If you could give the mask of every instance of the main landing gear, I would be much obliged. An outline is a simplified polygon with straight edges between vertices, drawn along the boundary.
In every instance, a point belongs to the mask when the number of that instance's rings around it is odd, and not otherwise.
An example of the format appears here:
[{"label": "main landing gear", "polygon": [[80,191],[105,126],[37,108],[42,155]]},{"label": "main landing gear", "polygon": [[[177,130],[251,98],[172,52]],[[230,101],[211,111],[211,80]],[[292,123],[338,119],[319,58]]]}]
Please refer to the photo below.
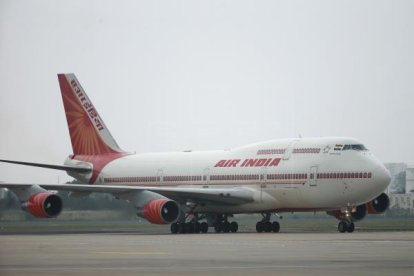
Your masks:
[{"label": "main landing gear", "polygon": [[231,232],[234,233],[238,231],[238,223],[234,221],[230,223],[230,222],[227,221],[227,218],[226,220],[222,222],[218,222],[214,227],[215,232],[217,233],[224,232],[222,233],[227,233]]},{"label": "main landing gear", "polygon": [[256,230],[258,233],[267,232],[274,232],[276,233],[280,231],[280,225],[278,221],[271,222],[270,219],[271,214],[269,213],[264,213],[266,214],[261,214],[263,215],[263,219],[260,221],[256,223]]},{"label": "main landing gear", "polygon": [[[203,219],[205,217],[200,217],[199,214],[187,214],[187,215],[183,217],[178,221],[171,224],[170,227],[171,233],[175,234],[180,233],[180,234],[191,233],[207,233],[208,231],[208,227],[209,227],[207,222],[201,222],[200,224],[199,220]],[[185,221],[188,220],[188,222]]]},{"label": "main landing gear", "polygon": [[238,223],[234,221],[233,222],[229,222],[228,219],[228,215],[224,214],[217,214],[213,220],[214,229],[216,233],[221,233],[219,232],[228,233],[234,233],[238,231]]},{"label": "main landing gear", "polygon": [[[192,216],[188,216],[182,219],[182,221],[176,222],[171,224],[170,229],[172,234],[180,233],[184,234],[185,233],[207,233],[208,231],[209,225],[214,225],[214,229],[217,234],[221,232],[226,233],[234,233],[238,231],[238,223],[234,221],[230,222],[228,220],[228,215],[222,214],[203,215],[199,216],[199,214],[194,214],[190,222],[184,222]],[[198,222],[202,219],[206,219],[208,222]]]},{"label": "main landing gear", "polygon": [[189,233],[207,233],[208,231],[208,226],[207,222],[201,222],[203,223],[197,222],[186,222],[188,223],[182,222],[174,222],[176,223],[172,223],[170,227],[171,233],[175,234],[180,233],[180,234]]}]

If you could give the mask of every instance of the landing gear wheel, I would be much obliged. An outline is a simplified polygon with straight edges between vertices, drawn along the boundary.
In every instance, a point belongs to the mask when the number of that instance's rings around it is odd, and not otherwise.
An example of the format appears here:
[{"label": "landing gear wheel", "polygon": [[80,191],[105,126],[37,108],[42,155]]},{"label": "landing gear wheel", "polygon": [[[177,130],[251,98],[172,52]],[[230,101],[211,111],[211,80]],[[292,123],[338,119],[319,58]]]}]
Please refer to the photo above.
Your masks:
[{"label": "landing gear wheel", "polygon": [[260,233],[264,231],[264,223],[260,221],[256,223],[256,230],[259,234]]},{"label": "landing gear wheel", "polygon": [[338,227],[338,231],[341,233],[345,233],[348,229],[348,223],[345,221],[341,221],[340,223],[339,221]]},{"label": "landing gear wheel", "polygon": [[267,221],[263,223],[264,225],[264,231],[268,233],[272,231],[272,225],[270,221]]},{"label": "landing gear wheel", "polygon": [[174,234],[178,233],[178,224],[176,223],[172,223],[170,227],[171,233]]},{"label": "landing gear wheel", "polygon": [[202,222],[200,225],[200,229],[201,233],[207,233],[208,231],[208,224],[206,222]]},{"label": "landing gear wheel", "polygon": [[279,222],[275,221],[272,223],[272,231],[276,233],[280,231],[280,226]]},{"label": "landing gear wheel", "polygon": [[350,222],[347,227],[347,231],[348,233],[352,233],[355,229],[355,226],[353,222]]},{"label": "landing gear wheel", "polygon": [[230,231],[230,223],[227,221],[225,221],[222,225],[222,229],[224,233],[229,233]]},{"label": "landing gear wheel", "polygon": [[199,222],[195,222],[194,225],[194,233],[200,233],[200,223]]},{"label": "landing gear wheel", "polygon": [[221,224],[219,223],[220,224],[216,224],[214,227],[214,229],[216,233],[220,233],[222,230]]},{"label": "landing gear wheel", "polygon": [[186,233],[186,230],[185,223],[179,223],[177,224],[178,226],[178,233],[182,234]]},{"label": "landing gear wheel", "polygon": [[184,232],[189,233],[194,233],[194,224],[192,223],[185,223],[185,227],[186,231]]},{"label": "landing gear wheel", "polygon": [[233,234],[234,233],[238,231],[238,226],[237,222],[234,222],[234,221],[230,223],[230,230]]}]

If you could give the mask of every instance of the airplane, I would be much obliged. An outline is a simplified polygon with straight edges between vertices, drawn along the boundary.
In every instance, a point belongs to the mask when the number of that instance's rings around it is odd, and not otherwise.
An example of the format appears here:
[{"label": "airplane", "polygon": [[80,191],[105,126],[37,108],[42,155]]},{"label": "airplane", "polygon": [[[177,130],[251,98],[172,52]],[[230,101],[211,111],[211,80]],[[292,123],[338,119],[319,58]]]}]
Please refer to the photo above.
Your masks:
[{"label": "airplane", "polygon": [[70,196],[86,196],[93,192],[110,193],[118,199],[127,201],[136,208],[137,215],[154,224],[169,224],[171,233],[206,233],[211,226],[215,232],[238,232],[238,223],[230,219],[236,214],[261,214],[261,218],[256,224],[256,232],[280,232],[280,223],[276,220],[272,221],[271,216],[286,212],[316,212],[323,211],[339,220],[338,231],[342,233],[355,231],[355,222],[362,219],[368,214],[380,214],[386,211],[389,205],[389,198],[384,191],[390,183],[390,174],[381,162],[360,142],[354,138],[336,137],[279,139],[239,147],[228,150],[168,152],[164,153],[133,153],[122,150],[118,145],[74,74],[58,74],[58,78],[72,145],[73,153],[67,157],[63,165],[56,165],[7,160],[0,161],[10,163],[65,171],[83,184],[48,184],[0,183],[0,187],[9,189],[19,198],[22,209],[39,218],[56,218],[63,209],[63,201],[55,191],[70,191]]}]

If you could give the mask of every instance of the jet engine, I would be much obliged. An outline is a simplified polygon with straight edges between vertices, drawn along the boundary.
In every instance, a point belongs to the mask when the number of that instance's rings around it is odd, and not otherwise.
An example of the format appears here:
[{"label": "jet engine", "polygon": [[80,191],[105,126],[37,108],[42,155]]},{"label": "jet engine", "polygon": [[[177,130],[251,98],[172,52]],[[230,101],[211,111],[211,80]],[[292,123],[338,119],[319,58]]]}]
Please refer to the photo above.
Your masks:
[{"label": "jet engine", "polygon": [[47,192],[40,192],[42,193],[37,193],[30,196],[26,202],[22,204],[22,208],[34,216],[40,218],[52,218],[58,216],[62,210],[63,205],[61,198],[57,195],[53,193]]},{"label": "jet engine", "polygon": [[170,200],[166,198],[157,198],[159,199],[154,199],[150,201],[144,206],[143,211],[143,217],[151,223],[156,224],[168,224],[173,222],[177,219],[180,214],[180,210],[179,207],[175,201]]},{"label": "jet engine", "polygon": [[351,212],[351,216],[354,222],[355,221],[362,220],[367,214],[367,205],[365,204],[363,204],[356,207],[355,211]]},{"label": "jet engine", "polygon": [[389,198],[387,194],[383,193],[382,194],[378,196],[378,197],[367,203],[368,213],[371,214],[379,214],[383,213],[388,209],[389,205]]}]

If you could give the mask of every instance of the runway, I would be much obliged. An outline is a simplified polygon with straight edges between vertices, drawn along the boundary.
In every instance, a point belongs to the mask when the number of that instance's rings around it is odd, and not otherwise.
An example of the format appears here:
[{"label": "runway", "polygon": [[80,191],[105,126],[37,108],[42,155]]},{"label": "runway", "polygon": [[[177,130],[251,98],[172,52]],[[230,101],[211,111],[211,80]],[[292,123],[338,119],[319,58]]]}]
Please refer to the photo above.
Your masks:
[{"label": "runway", "polygon": [[175,235],[170,234],[126,233],[49,234],[45,235],[38,234],[0,235],[0,275],[159,275],[214,275],[296,275],[300,274],[313,275],[414,275],[414,232],[356,232],[351,234],[329,233],[275,233],[199,234]]}]

